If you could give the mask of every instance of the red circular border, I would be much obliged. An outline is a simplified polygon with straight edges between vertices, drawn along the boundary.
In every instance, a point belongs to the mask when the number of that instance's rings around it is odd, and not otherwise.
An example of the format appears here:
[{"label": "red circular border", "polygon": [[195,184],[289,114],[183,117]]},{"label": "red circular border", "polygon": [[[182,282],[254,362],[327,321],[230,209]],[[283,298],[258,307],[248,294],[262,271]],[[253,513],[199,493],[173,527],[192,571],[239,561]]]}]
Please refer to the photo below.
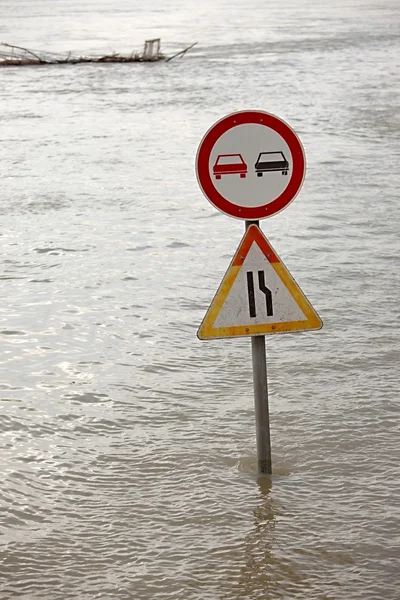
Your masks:
[{"label": "red circular border", "polygon": [[[224,117],[210,128],[201,141],[196,158],[196,171],[198,182],[205,196],[217,209],[230,216],[241,219],[254,220],[267,218],[283,210],[295,197],[300,189],[304,179],[305,171],[305,157],[303,148],[300,141],[295,133],[284,121],[273,115],[260,111],[241,111]],[[229,201],[220,194],[214,185],[209,172],[209,158],[213,148],[218,139],[228,130],[239,125],[252,123],[264,125],[274,130],[285,140],[291,151],[293,164],[291,177],[288,185],[279,197],[267,204],[255,207],[245,207],[239,206]]]}]

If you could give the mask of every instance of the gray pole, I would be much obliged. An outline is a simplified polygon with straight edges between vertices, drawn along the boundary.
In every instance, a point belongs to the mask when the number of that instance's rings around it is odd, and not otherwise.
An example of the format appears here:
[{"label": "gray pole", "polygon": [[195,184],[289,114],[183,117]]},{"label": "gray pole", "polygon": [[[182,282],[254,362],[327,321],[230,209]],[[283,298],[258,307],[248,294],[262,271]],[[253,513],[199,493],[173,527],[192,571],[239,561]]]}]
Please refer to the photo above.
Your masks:
[{"label": "gray pole", "polygon": [[[266,354],[265,336],[251,336],[253,375],[255,412],[256,430],[258,469],[261,474],[272,475],[271,449],[268,396]],[[246,221],[246,230],[253,224],[259,226],[259,221]]]}]

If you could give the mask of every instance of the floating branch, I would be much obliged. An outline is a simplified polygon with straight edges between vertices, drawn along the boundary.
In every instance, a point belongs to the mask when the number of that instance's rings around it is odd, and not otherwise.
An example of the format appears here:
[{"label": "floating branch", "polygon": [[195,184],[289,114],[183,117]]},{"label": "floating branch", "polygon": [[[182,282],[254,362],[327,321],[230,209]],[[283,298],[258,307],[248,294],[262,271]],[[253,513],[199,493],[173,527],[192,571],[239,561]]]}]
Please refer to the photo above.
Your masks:
[{"label": "floating branch", "polygon": [[175,58],[179,56],[182,58],[182,57],[185,53],[196,45],[197,45],[198,42],[195,42],[183,50],[170,57],[166,59],[166,62],[168,62]]},{"label": "floating branch", "polygon": [[[48,62],[44,60],[39,56],[32,51],[25,48],[14,45],[11,45],[6,43],[2,43],[3,46],[10,47],[10,48],[19,50],[34,57],[40,64],[44,63]],[[13,58],[14,56],[14,51],[13,53]]]},{"label": "floating branch", "polygon": [[161,41],[159,37],[151,40],[146,40],[143,53],[139,54],[133,52],[128,56],[115,53],[99,56],[85,56],[73,55],[70,51],[66,55],[39,51],[35,51],[22,47],[6,43],[1,43],[0,46],[11,49],[11,51],[0,51],[0,66],[20,66],[43,65],[75,64],[88,63],[123,63],[168,61],[178,56],[182,56],[191,48],[197,44],[193,44],[171,57],[166,57],[161,51]]}]

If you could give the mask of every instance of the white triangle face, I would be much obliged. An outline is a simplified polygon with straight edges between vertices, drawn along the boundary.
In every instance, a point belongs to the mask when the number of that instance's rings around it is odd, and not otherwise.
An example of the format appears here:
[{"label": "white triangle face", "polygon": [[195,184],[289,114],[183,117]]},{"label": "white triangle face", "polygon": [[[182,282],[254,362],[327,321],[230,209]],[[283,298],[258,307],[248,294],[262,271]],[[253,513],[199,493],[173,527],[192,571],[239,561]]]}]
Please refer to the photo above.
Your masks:
[{"label": "white triangle face", "polygon": [[307,318],[289,291],[256,242],[253,242],[249,251],[213,326],[219,328],[267,324],[284,323],[292,321],[307,321]]},{"label": "white triangle face", "polygon": [[198,338],[203,339],[272,334],[317,329],[322,328],[322,321],[259,228],[255,225],[251,225],[246,232],[198,331]]}]

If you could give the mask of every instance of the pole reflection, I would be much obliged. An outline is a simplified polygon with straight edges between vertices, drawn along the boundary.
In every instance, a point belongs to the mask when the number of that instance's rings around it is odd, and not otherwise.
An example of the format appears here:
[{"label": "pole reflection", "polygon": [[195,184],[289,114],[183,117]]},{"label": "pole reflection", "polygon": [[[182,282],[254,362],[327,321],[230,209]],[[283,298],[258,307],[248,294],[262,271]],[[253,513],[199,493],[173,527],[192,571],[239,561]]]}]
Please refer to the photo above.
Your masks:
[{"label": "pole reflection", "polygon": [[287,555],[279,534],[280,520],[285,518],[284,510],[272,496],[273,482],[271,476],[260,476],[257,481],[259,489],[259,503],[253,511],[253,523],[249,532],[243,540],[239,553],[242,564],[237,564],[237,576],[230,579],[230,589],[222,598],[233,600],[271,600],[291,597],[303,587],[303,577]]}]

